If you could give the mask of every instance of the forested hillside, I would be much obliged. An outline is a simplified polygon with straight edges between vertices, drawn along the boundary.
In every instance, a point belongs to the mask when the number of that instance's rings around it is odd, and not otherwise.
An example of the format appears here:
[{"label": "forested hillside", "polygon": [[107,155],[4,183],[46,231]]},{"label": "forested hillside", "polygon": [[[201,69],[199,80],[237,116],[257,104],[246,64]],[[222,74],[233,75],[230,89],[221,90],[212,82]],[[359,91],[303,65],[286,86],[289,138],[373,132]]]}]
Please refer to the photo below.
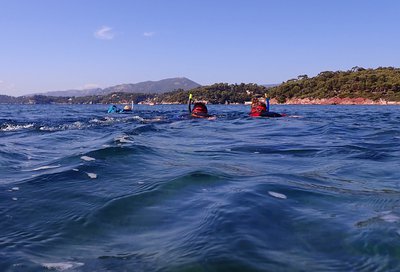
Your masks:
[{"label": "forested hillside", "polygon": [[158,94],[156,93],[131,93],[121,92],[104,95],[96,95],[81,97],[58,97],[38,95],[34,96],[10,97],[12,96],[0,96],[0,103],[17,104],[15,103],[30,104],[66,103],[73,104],[100,104],[140,102],[157,103],[186,103],[188,98],[188,94],[192,93],[195,100],[202,100],[213,104],[236,103],[243,103],[250,100],[255,96],[263,96],[264,94],[280,103],[291,102],[297,99],[306,99],[308,103],[314,103],[318,100],[335,98],[335,102],[327,102],[330,103],[341,103],[340,99],[363,99],[371,102],[378,101],[395,101],[400,102],[400,69],[391,67],[382,67],[375,69],[366,69],[359,67],[355,67],[347,71],[325,71],[320,73],[316,76],[310,78],[306,75],[300,75],[295,79],[291,79],[277,86],[268,88],[264,86],[251,83],[247,84],[243,83],[239,84],[217,83],[207,86],[202,86],[189,90],[179,89],[176,91]]},{"label": "forested hillside", "polygon": [[382,67],[375,69],[366,69],[359,67],[355,67],[347,71],[335,71],[337,72],[328,71],[320,72],[317,76],[310,78],[306,75],[301,75],[296,79],[289,80],[278,86],[270,88],[268,93],[271,98],[276,98],[279,102],[284,103],[287,99],[296,98],[303,98],[316,99],[337,97],[342,98],[364,98],[374,100],[382,99],[388,101],[400,101],[400,69],[391,67]]},{"label": "forested hillside", "polygon": [[194,99],[199,100],[203,100],[213,104],[236,103],[243,103],[250,100],[254,95],[263,95],[267,92],[267,88],[263,86],[255,84],[243,84],[245,83],[237,84],[218,83],[208,86],[203,86],[187,91],[180,90],[173,92],[165,93],[160,95],[156,98],[156,102],[173,103],[173,102],[186,103],[188,98],[188,94],[192,92]]}]

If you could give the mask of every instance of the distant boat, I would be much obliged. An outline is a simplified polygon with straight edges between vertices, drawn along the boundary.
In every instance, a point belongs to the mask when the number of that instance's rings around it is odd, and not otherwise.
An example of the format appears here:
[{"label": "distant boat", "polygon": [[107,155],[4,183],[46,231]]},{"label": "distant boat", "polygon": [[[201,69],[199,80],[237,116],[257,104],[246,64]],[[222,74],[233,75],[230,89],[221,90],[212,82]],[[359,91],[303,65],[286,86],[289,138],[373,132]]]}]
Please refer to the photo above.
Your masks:
[{"label": "distant boat", "polygon": [[146,101],[142,101],[137,104],[146,105],[151,105],[152,106],[157,104],[154,102]]}]

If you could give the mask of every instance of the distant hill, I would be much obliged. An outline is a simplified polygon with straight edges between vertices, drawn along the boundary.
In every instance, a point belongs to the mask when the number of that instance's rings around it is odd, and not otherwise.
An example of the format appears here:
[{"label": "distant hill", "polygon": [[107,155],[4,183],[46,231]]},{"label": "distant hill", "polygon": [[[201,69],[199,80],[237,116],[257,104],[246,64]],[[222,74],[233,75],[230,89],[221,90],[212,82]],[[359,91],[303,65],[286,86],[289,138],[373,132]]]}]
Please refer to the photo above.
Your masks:
[{"label": "distant hill", "polygon": [[40,93],[40,95],[51,96],[78,97],[98,95],[106,95],[112,93],[120,92],[131,93],[162,93],[181,89],[183,90],[187,90],[195,88],[201,86],[201,85],[191,80],[184,77],[179,77],[177,78],[170,78],[157,81],[148,81],[132,84],[122,84],[102,89],[100,88],[81,90],[52,91],[44,93]]},{"label": "distant hill", "polygon": [[309,78],[307,75],[299,75],[296,79],[291,79],[277,86],[270,88],[268,93],[271,98],[276,98],[280,103],[284,103],[289,100],[296,99],[317,99],[340,98],[363,98],[375,101],[382,99],[388,101],[400,101],[400,69],[392,67],[381,67],[374,69],[367,69],[357,66],[347,71],[326,71],[320,72],[317,76]]},{"label": "distant hill", "polygon": [[74,90],[54,91],[47,92],[41,93],[37,93],[27,96],[40,95],[50,96],[61,97],[74,97],[72,96],[79,97],[88,96],[101,94],[102,93],[102,89],[100,88],[94,88],[94,89]]},{"label": "distant hill", "polygon": [[19,102],[18,98],[11,96],[4,95],[0,95],[0,104],[12,104],[19,103]]},{"label": "distant hill", "polygon": [[171,78],[158,81],[147,81],[134,84],[123,84],[103,89],[103,94],[115,93],[116,92],[139,93],[162,93],[176,90],[180,89],[185,90],[189,90],[201,86],[201,85],[191,80],[184,77],[178,78]]}]

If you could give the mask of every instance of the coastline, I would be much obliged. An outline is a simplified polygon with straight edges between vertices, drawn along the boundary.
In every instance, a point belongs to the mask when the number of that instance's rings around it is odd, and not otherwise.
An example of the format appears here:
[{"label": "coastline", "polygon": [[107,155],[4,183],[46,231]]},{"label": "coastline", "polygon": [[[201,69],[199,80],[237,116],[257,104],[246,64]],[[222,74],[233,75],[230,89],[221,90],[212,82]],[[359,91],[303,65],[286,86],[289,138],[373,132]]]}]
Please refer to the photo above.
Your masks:
[{"label": "coastline", "polygon": [[[359,98],[342,98],[335,97],[331,98],[314,99],[310,98],[295,98],[287,99],[285,103],[279,103],[276,98],[271,98],[270,101],[271,104],[280,105],[400,105],[400,101],[390,101],[382,99],[376,100],[358,97]],[[119,105],[128,104],[132,102],[122,101],[106,103],[95,103],[91,102],[85,103],[75,103],[71,102],[63,103],[57,102],[39,103],[32,101],[25,103],[22,102],[18,103],[8,103],[0,102],[0,105],[41,105],[39,104],[48,105],[52,104],[55,105],[92,105],[90,104],[98,105],[121,104]],[[186,105],[185,103],[173,102],[163,102],[157,103],[145,103],[141,102],[134,105],[147,105],[151,106],[158,105]],[[247,103],[230,103],[227,105],[251,105],[250,101]],[[206,100],[206,104],[211,104],[213,103],[208,103]]]},{"label": "coastline", "polygon": [[[306,98],[296,98],[288,99],[285,103],[281,103],[281,104],[294,105],[400,105],[400,101],[389,101],[381,99],[375,101],[371,99],[361,98],[362,97],[356,98],[341,98],[335,97],[333,98],[314,99]],[[271,103],[275,104],[279,104],[276,99],[271,99]]]}]

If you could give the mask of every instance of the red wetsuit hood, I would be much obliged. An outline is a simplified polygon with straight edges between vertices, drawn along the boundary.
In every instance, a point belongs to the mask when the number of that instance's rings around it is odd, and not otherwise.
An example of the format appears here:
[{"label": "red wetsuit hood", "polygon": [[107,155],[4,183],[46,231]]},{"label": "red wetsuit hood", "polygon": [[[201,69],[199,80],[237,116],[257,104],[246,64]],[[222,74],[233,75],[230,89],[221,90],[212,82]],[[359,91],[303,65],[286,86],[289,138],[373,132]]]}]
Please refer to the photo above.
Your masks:
[{"label": "red wetsuit hood", "polygon": [[192,112],[192,114],[201,114],[205,115],[209,113],[208,112],[206,105],[204,103],[196,102],[194,105]]},{"label": "red wetsuit hood", "polygon": [[264,112],[265,114],[266,112],[266,104],[265,104],[261,102],[257,102],[252,104],[251,109],[250,116],[262,116]]}]

